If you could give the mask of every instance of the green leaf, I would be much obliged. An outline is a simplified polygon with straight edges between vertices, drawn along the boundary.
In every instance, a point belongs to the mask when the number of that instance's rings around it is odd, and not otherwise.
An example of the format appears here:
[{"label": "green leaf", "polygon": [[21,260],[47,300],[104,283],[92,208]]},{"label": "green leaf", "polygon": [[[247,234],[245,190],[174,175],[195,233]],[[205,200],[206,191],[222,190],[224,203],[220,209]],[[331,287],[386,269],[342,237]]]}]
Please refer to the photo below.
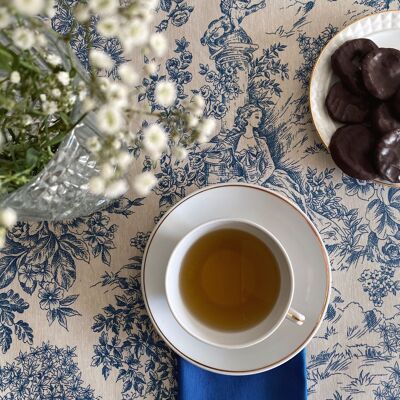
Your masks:
[{"label": "green leaf", "polygon": [[0,70],[11,72],[12,68],[11,69],[12,65],[13,58],[11,54],[5,49],[4,48],[0,48]]},{"label": "green leaf", "polygon": [[33,71],[39,74],[41,72],[39,68],[22,59],[20,59],[18,63],[27,69],[31,71]]},{"label": "green leaf", "polygon": [[62,120],[66,126],[69,126],[70,123],[69,118],[67,114],[61,111],[60,110],[59,114]]},{"label": "green leaf", "polygon": [[65,132],[61,132],[58,134],[48,142],[48,144],[50,147],[54,145],[58,144],[63,140],[66,135],[66,133]]},{"label": "green leaf", "polygon": [[26,163],[30,166],[32,166],[36,164],[39,158],[40,154],[35,148],[29,148],[26,153]]}]

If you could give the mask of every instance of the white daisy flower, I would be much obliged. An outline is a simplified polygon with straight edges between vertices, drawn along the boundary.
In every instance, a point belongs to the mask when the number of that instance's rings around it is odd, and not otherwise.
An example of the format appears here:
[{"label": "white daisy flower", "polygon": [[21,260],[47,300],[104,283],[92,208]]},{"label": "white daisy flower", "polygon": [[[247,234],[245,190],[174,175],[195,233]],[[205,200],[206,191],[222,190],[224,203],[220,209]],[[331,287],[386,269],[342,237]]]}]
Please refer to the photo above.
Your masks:
[{"label": "white daisy flower", "polygon": [[208,118],[203,121],[199,127],[199,131],[200,133],[198,139],[198,143],[203,143],[208,142],[215,129],[216,125],[216,121],[212,118]]},{"label": "white daisy flower", "polygon": [[139,3],[141,8],[143,9],[152,10],[150,11],[155,11],[159,4],[159,0],[140,0]]},{"label": "white daisy flower", "polygon": [[68,72],[64,71],[59,71],[56,76],[58,81],[64,86],[68,86],[70,82],[70,77]]},{"label": "white daisy flower", "polygon": [[128,102],[128,90],[125,85],[122,84],[118,82],[110,82],[110,83],[107,89],[106,93],[108,101],[114,106],[116,107],[123,108],[127,106]]},{"label": "white daisy flower", "polygon": [[180,146],[177,146],[172,149],[172,154],[177,160],[181,161],[185,159],[187,157],[188,153],[188,152],[184,147]]},{"label": "white daisy flower", "polygon": [[167,145],[168,139],[167,135],[164,129],[158,124],[153,124],[144,129],[143,134],[143,144],[145,149],[153,159],[158,158],[165,149]]},{"label": "white daisy flower", "polygon": [[87,113],[95,109],[96,105],[96,101],[92,98],[91,97],[87,97],[83,100],[82,104],[82,108],[83,112]]},{"label": "white daisy flower", "polygon": [[17,71],[13,71],[10,75],[10,79],[11,83],[16,84],[20,83],[21,79],[20,73]]},{"label": "white daisy flower", "polygon": [[11,22],[11,17],[8,11],[5,7],[0,7],[0,29],[3,29],[7,27]]},{"label": "white daisy flower", "polygon": [[155,186],[157,183],[157,179],[154,175],[154,174],[148,171],[147,171],[138,175],[134,178],[133,185],[134,190],[140,195],[143,196],[147,196]]},{"label": "white daisy flower", "polygon": [[118,150],[120,149],[122,145],[120,140],[116,138],[111,142],[111,145],[114,150]]},{"label": "white daisy flower", "polygon": [[114,107],[108,105],[103,106],[97,111],[96,116],[98,124],[99,129],[103,132],[107,134],[112,134],[118,132],[122,127],[124,122],[123,117],[120,111]]},{"label": "white daisy flower", "polygon": [[56,7],[55,0],[47,0],[47,4],[45,8],[45,13],[49,18],[53,18],[55,16],[56,12]]},{"label": "white daisy flower", "polygon": [[78,96],[80,101],[82,101],[87,97],[88,93],[86,84],[82,81],[80,81],[78,85]]},{"label": "white daisy flower", "polygon": [[13,5],[17,12],[21,14],[30,16],[34,16],[41,13],[44,9],[45,5],[45,1],[43,0],[13,0]]},{"label": "white daisy flower", "polygon": [[60,89],[56,88],[51,91],[51,95],[56,98],[59,98],[61,96],[61,92]]},{"label": "white daisy flower", "polygon": [[44,113],[48,115],[52,115],[56,113],[58,110],[58,106],[56,102],[54,101],[44,101],[42,104],[42,109]]},{"label": "white daisy flower", "polygon": [[101,50],[95,49],[91,49],[89,54],[89,58],[92,65],[98,68],[111,69],[113,66],[114,62],[110,56],[103,51]]},{"label": "white daisy flower", "polygon": [[34,44],[35,42],[34,35],[32,35],[31,31],[25,28],[20,27],[15,29],[12,36],[13,41],[16,46],[23,50],[27,50],[31,48]]},{"label": "white daisy flower", "polygon": [[100,195],[104,193],[105,189],[105,183],[104,179],[98,176],[91,178],[90,182],[89,183],[89,189],[93,194]]},{"label": "white daisy flower", "polygon": [[109,179],[113,177],[115,172],[115,167],[114,167],[109,163],[105,163],[101,165],[100,173],[101,175],[104,179]]},{"label": "white daisy flower", "polygon": [[152,61],[147,64],[144,65],[144,69],[145,73],[151,76],[151,75],[155,75],[157,72],[158,68],[157,64],[153,61]]},{"label": "white daisy flower", "polygon": [[168,107],[172,106],[175,102],[177,94],[175,84],[172,82],[166,81],[162,81],[157,83],[155,90],[155,96],[157,103],[163,107]]},{"label": "white daisy flower", "polygon": [[86,89],[81,89],[79,92],[78,97],[81,102],[86,99],[87,95],[88,94]]},{"label": "white daisy flower", "polygon": [[16,224],[17,220],[17,215],[15,211],[11,208],[7,207],[0,210],[0,225],[7,228],[10,228]]},{"label": "white daisy flower", "polygon": [[197,94],[195,95],[194,95],[192,99],[192,103],[194,108],[193,112],[195,116],[199,117],[203,114],[205,106],[205,101],[203,97],[201,95]]},{"label": "white daisy flower", "polygon": [[164,55],[167,49],[168,42],[167,41],[166,37],[161,33],[155,33],[150,36],[149,43],[149,45],[151,49],[157,57],[160,57]]},{"label": "white daisy flower", "polygon": [[121,151],[118,155],[116,161],[118,165],[122,170],[126,170],[132,162],[133,160],[132,156],[126,151]]},{"label": "white daisy flower", "polygon": [[112,199],[117,198],[121,196],[127,192],[128,188],[128,186],[125,180],[121,179],[120,179],[111,183],[106,187],[105,192],[105,196]]},{"label": "white daisy flower", "polygon": [[121,33],[120,38],[126,51],[130,51],[135,47],[143,45],[147,42],[149,34],[148,25],[142,21],[136,18],[131,21],[123,28]]},{"label": "white daisy flower", "polygon": [[98,22],[97,27],[97,31],[102,35],[106,37],[115,37],[117,34],[119,30],[120,26],[120,21],[117,17],[113,16],[109,16],[102,19]]},{"label": "white daisy flower", "polygon": [[172,153],[175,158],[180,161],[185,160],[188,154],[188,151],[183,147],[179,146],[172,148]]},{"label": "white daisy flower", "polygon": [[131,63],[125,63],[121,65],[120,65],[118,69],[118,73],[122,81],[126,84],[131,85],[135,85],[137,84],[139,80],[139,76],[136,71],[134,67]]},{"label": "white daisy flower", "polygon": [[34,122],[32,117],[29,115],[25,115],[23,118],[23,122],[24,126],[28,126],[32,124]]},{"label": "white daisy flower", "polygon": [[62,61],[61,57],[55,54],[49,54],[46,59],[47,59],[47,61],[50,65],[55,66],[61,65]]},{"label": "white daisy flower", "polygon": [[88,148],[90,152],[94,153],[98,152],[101,148],[102,147],[100,142],[98,138],[95,136],[91,136],[93,137],[88,138],[86,142],[87,148]]},{"label": "white daisy flower", "polygon": [[119,5],[119,0],[89,0],[88,4],[89,8],[94,12],[92,13],[102,16],[111,15],[115,13],[118,9],[120,4]]},{"label": "white daisy flower", "polygon": [[68,104],[71,106],[75,104],[77,97],[75,94],[70,94],[68,98]]},{"label": "white daisy flower", "polygon": [[199,123],[199,118],[191,114],[190,113],[187,117],[187,123],[189,128],[193,128],[197,126]]},{"label": "white daisy flower", "polygon": [[105,77],[99,77],[98,80],[98,84],[101,91],[106,92],[107,92],[108,89],[111,82],[111,80],[109,78]]}]

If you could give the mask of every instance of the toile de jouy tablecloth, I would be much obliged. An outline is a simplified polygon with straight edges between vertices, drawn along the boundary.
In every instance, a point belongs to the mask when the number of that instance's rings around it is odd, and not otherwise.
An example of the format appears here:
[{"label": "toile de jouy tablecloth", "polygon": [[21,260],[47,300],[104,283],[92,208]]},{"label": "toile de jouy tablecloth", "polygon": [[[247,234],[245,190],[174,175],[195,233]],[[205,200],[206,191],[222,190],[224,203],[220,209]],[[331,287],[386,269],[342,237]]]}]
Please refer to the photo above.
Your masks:
[{"label": "toile de jouy tablecloth", "polygon": [[[196,147],[185,161],[177,163],[168,156],[163,157],[158,173],[159,185],[147,199],[139,198],[131,192],[103,211],[87,217],[61,223],[19,223],[9,235],[7,245],[0,254],[0,399],[173,399],[176,393],[175,358],[152,328],[143,305],[140,284],[141,256],[150,232],[165,210],[189,193],[206,185],[229,181],[245,181],[271,188],[293,200],[309,214],[324,240],[332,261],[333,279],[332,297],[322,326],[307,350],[309,398],[336,400],[400,399],[400,190],[351,179],[336,168],[317,135],[311,121],[308,100],[308,88],[311,71],[322,48],[337,31],[358,18],[375,12],[400,8],[400,0],[161,0],[154,29],[166,32],[170,40],[170,50],[153,80],[144,82],[147,91],[141,100],[152,103],[155,82],[165,76],[177,84],[180,102],[193,93],[200,93],[206,101],[206,113],[218,120],[218,135],[208,144]],[[56,30],[69,30],[71,0],[62,0],[54,23]],[[97,44],[113,56],[117,64],[123,62],[117,41],[98,38]],[[78,41],[73,43],[80,58],[86,58],[84,45]]]}]

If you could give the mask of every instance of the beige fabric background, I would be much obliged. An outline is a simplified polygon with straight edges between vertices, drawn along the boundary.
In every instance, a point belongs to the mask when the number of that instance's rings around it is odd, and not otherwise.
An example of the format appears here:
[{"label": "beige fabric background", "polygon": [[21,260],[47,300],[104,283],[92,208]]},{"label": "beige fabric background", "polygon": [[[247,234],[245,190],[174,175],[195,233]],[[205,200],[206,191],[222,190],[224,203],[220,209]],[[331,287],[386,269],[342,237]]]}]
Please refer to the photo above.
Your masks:
[{"label": "beige fabric background", "polygon": [[[337,168],[328,175],[324,169],[335,168],[331,158],[323,149],[311,123],[307,100],[307,79],[320,50],[334,32],[362,16],[386,9],[399,9],[400,1],[346,0],[319,0],[311,1],[285,0],[268,0],[264,8],[246,17],[239,25],[259,48],[254,52],[252,62],[273,44],[279,43],[286,46],[273,60],[287,65],[288,79],[281,80],[280,74],[273,77],[282,89],[280,96],[270,92],[270,85],[260,89],[258,96],[268,92],[272,102],[268,124],[273,124],[282,152],[282,158],[298,172],[302,203],[315,217],[313,221],[330,247],[334,286],[328,318],[307,350],[310,399],[400,399],[400,392],[391,391],[396,397],[387,397],[390,393],[383,382],[399,387],[400,376],[391,370],[399,359],[400,349],[399,303],[397,294],[383,292],[388,280],[395,281],[398,276],[395,249],[389,255],[387,243],[399,246],[400,235],[396,235],[400,212],[399,192],[378,186],[349,181]],[[32,295],[24,292],[17,276],[0,294],[12,288],[29,304],[29,308],[15,318],[27,322],[33,329],[33,343],[23,342],[14,335],[10,349],[0,356],[0,366],[14,362],[20,351],[30,353],[30,346],[41,346],[43,342],[62,348],[75,347],[75,358],[84,386],[90,385],[97,397],[105,399],[168,398],[174,395],[166,389],[175,387],[173,372],[173,356],[163,349],[160,365],[166,365],[168,373],[159,389],[152,389],[150,373],[146,369],[146,361],[152,357],[140,353],[138,370],[144,377],[142,394],[132,388],[122,394],[124,379],[117,380],[120,370],[128,365],[112,366],[107,380],[102,373],[102,365],[93,365],[93,357],[102,333],[92,330],[96,315],[105,313],[103,308],[111,305],[118,310],[117,295],[135,298],[128,290],[105,282],[104,275],[137,278],[139,271],[122,267],[133,262],[132,257],[141,255],[139,232],[148,233],[155,227],[155,220],[170,204],[159,205],[162,196],[172,191],[178,193],[177,184],[166,183],[167,187],[160,187],[139,206],[128,207],[132,213],[128,217],[104,210],[102,222],[87,219],[75,227],[68,228],[72,235],[88,244],[89,252],[93,250],[87,231],[97,231],[94,241],[104,244],[103,232],[116,223],[115,232],[109,233],[110,266],[92,253],[89,262],[75,258],[76,280],[62,295],[80,295],[72,306],[80,315],[67,317],[68,331],[56,320],[50,325],[41,301],[39,286]],[[210,22],[223,16],[218,0],[190,0],[182,3],[176,0],[171,5],[170,14],[183,5],[195,7],[182,27],[173,25],[171,16],[166,31],[171,43],[167,58],[179,57],[175,51],[175,39],[187,38],[193,58],[187,70],[191,72],[193,79],[183,87],[187,94],[208,84],[206,76],[200,74],[200,64],[208,64],[211,70],[216,71],[216,64],[210,57],[209,49],[199,42]],[[227,113],[219,122],[219,130],[234,129],[234,119],[239,107],[249,101],[247,76],[239,73],[239,85],[244,92],[229,103]],[[295,184],[275,168],[275,179],[257,183],[274,189],[293,199]],[[140,328],[124,329],[122,315],[117,317],[119,340],[134,336]],[[379,202],[391,208],[387,219],[379,226]],[[187,184],[179,193],[185,196],[208,182]],[[208,175],[209,184],[219,180],[239,180],[244,178],[223,174],[219,177]],[[392,268],[394,277],[380,279],[380,265]],[[365,270],[377,271],[369,285],[360,280]],[[350,256],[367,249],[371,252],[349,262]],[[62,227],[50,225],[49,229],[59,238]],[[159,10],[159,21],[168,19],[168,12]],[[122,204],[136,198],[135,193],[128,193]],[[382,329],[394,325],[397,331],[385,334]],[[188,164],[190,172],[199,173],[191,160]],[[350,230],[355,218],[360,220],[356,231]],[[370,296],[372,285],[377,286],[376,297]],[[31,233],[44,227],[30,224]],[[0,386],[0,398],[10,391]],[[369,243],[374,233],[378,235],[377,243]],[[316,176],[310,178],[308,168],[316,170]],[[139,316],[146,312],[135,304]],[[160,73],[168,73],[163,62]],[[116,334],[109,330],[108,340]],[[355,216],[351,222],[350,209]],[[51,264],[51,256],[47,253],[47,258]]]}]

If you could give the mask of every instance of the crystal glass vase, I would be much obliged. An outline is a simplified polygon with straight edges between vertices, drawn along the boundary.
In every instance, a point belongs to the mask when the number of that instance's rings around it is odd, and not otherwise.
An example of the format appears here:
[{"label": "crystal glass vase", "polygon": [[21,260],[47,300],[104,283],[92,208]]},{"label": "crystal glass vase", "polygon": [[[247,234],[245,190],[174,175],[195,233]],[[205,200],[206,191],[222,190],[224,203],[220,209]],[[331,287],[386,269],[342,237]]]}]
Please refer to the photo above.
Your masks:
[{"label": "crystal glass vase", "polygon": [[0,207],[12,207],[18,214],[20,220],[57,220],[68,219],[89,214],[107,205],[109,200],[103,196],[94,195],[88,189],[89,180],[98,173],[96,162],[85,145],[87,138],[99,134],[95,124],[94,115],[88,115],[82,121],[62,142],[54,157],[40,173],[29,183],[0,199]]},{"label": "crystal glass vase", "polygon": [[[53,158],[39,174],[32,178],[29,183],[12,192],[0,197],[0,207],[11,207],[16,211],[20,220],[46,220],[50,221],[68,219],[90,214],[108,204],[109,200],[105,197],[92,194],[88,189],[90,179],[99,172],[96,163],[86,145],[87,139],[95,135],[100,137],[100,133],[96,126],[94,113],[87,115],[64,139]],[[88,73],[82,66],[77,58],[64,42],[59,40],[54,32],[48,32],[46,35],[48,51],[61,57],[63,63],[68,69],[71,65],[71,57],[74,58],[74,66],[79,69],[81,76],[87,76],[89,81]],[[80,105],[78,101],[71,115],[72,120],[78,120],[80,113]],[[5,43],[5,36],[0,31],[0,42]],[[47,68],[43,64],[41,68]]]}]

